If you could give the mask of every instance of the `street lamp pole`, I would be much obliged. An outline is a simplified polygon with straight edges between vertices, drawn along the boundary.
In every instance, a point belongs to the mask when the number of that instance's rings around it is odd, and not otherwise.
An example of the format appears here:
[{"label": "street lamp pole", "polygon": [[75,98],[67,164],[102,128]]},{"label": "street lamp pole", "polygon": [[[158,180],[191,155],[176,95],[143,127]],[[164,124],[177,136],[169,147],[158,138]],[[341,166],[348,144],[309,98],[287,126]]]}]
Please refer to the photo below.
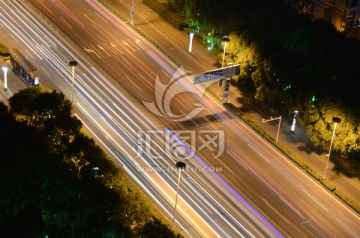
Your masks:
[{"label": "street lamp pole", "polygon": [[227,43],[231,42],[230,41],[230,39],[229,38],[225,38],[225,36],[222,40],[223,44],[224,42],[223,52],[222,67],[224,67],[224,62],[226,50]]},{"label": "street lamp pole", "polygon": [[192,43],[194,35],[194,32],[190,32],[189,34],[190,40],[189,46],[189,50],[188,50],[190,54],[192,51]]},{"label": "street lamp pole", "polygon": [[135,12],[134,4],[134,0],[132,0],[132,6],[130,12],[131,19],[130,24],[132,25],[134,20]]},{"label": "street lamp pole", "polygon": [[329,161],[332,148],[333,144],[333,142],[335,135],[337,124],[341,122],[341,119],[336,117],[334,117],[332,121],[333,121],[334,125],[334,127],[333,131],[330,145],[329,152],[327,156],[327,159],[324,173],[323,180],[327,179],[326,178],[326,175],[328,167],[328,165]]},{"label": "street lamp pole", "polygon": [[[222,69],[224,67],[224,63],[226,50],[227,43],[231,42],[230,41],[230,39],[225,37],[222,39],[223,45],[224,43],[223,50],[222,67],[221,65]],[[224,79],[220,79],[218,82],[218,95],[220,95],[220,88],[222,84],[222,80]]]},{"label": "street lamp pole", "polygon": [[70,61],[69,65],[72,69],[72,86],[71,99],[72,104],[73,102],[74,93],[75,79],[75,68],[78,64],[78,62],[76,61]]},{"label": "street lamp pole", "polygon": [[282,117],[280,116],[276,118],[275,118],[267,119],[269,120],[262,119],[262,123],[263,123],[275,120],[279,120],[279,122],[277,134],[276,139],[276,143],[278,143],[279,134],[281,125],[281,119]]},{"label": "street lamp pole", "polygon": [[2,66],[2,69],[4,73],[4,88],[6,92],[7,89],[7,75],[8,69],[5,65],[3,68]]},{"label": "street lamp pole", "polygon": [[172,224],[174,227],[174,223],[176,214],[177,202],[178,196],[178,192],[180,185],[181,175],[182,169],[185,169],[186,168],[186,164],[183,162],[177,162],[176,164],[176,168],[179,169],[179,174],[177,184],[176,196],[175,201],[174,211]]}]

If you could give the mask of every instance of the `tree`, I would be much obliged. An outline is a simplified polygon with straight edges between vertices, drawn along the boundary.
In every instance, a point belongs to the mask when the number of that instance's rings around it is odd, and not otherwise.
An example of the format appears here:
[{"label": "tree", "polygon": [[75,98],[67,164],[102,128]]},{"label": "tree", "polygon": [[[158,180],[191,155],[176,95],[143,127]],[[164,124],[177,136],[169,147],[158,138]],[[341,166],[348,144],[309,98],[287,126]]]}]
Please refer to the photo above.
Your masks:
[{"label": "tree", "polygon": [[321,113],[318,118],[313,124],[308,125],[307,129],[312,141],[316,144],[319,144],[328,146],[330,143],[333,131],[334,125],[332,121],[333,117],[337,117],[341,119],[341,123],[338,124],[336,130],[336,137],[333,143],[333,149],[339,152],[344,156],[358,152],[360,152],[360,141],[359,134],[360,124],[354,114],[350,114],[343,105],[339,103],[335,103],[330,100],[322,100],[319,104],[319,110]]},{"label": "tree", "polygon": [[[131,190],[130,182],[122,171],[112,163],[94,141],[80,132],[81,125],[77,123],[71,112],[71,106],[62,94],[38,88],[29,88],[18,93],[10,99],[10,105],[15,108],[9,108],[0,102],[0,149],[2,153],[0,157],[0,182],[2,186],[0,193],[0,228],[2,237],[133,237],[151,218],[149,207],[144,204],[144,198],[138,191]],[[158,227],[154,229],[154,234],[161,234],[163,229],[160,222]],[[59,143],[53,139],[65,136],[65,142]],[[76,159],[75,163],[70,159]]]},{"label": "tree", "polygon": [[147,222],[140,230],[138,233],[138,237],[141,238],[151,238],[156,237],[161,238],[182,237],[179,235],[175,235],[173,231],[166,225],[160,221],[160,220],[155,217],[151,217],[153,218]]},{"label": "tree", "polygon": [[[339,128],[339,140],[334,145],[334,150],[340,153],[345,157],[356,157],[360,152],[358,135],[359,125],[356,120],[360,115],[360,81],[356,80],[360,74],[359,60],[360,50],[360,43],[339,32],[328,22],[324,20],[311,20],[305,15],[296,14],[289,6],[299,1],[267,0],[250,1],[242,0],[236,0],[224,3],[216,1],[193,0],[186,2],[184,12],[188,22],[196,22],[199,28],[215,32],[215,42],[221,42],[221,38],[226,35],[231,39],[226,51],[226,62],[232,62],[240,65],[240,76],[236,85],[247,86],[256,99],[265,102],[274,110],[290,116],[295,109],[300,111],[299,122],[307,124],[310,137],[315,144],[328,145],[331,128],[331,117],[340,115],[345,119]],[[219,51],[219,63],[224,55]],[[316,94],[316,102],[309,102]]]},{"label": "tree", "polygon": [[31,127],[38,128],[40,133],[44,135],[44,139],[48,142],[53,152],[59,155],[65,155],[64,151],[79,133],[82,124],[76,117],[72,115],[72,109],[70,101],[65,98],[64,94],[54,91],[50,91],[41,87],[32,87],[19,91],[10,98],[9,103],[11,108],[11,112],[19,122],[22,122]]}]

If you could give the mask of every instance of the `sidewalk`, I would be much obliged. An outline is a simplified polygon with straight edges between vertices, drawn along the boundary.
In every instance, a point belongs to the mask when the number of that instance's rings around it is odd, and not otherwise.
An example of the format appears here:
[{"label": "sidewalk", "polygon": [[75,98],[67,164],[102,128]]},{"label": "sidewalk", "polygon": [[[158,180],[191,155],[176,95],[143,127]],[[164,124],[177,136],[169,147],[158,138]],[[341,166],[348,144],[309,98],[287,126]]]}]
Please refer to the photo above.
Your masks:
[{"label": "sidewalk", "polygon": [[0,101],[7,105],[8,105],[8,99],[11,97],[17,92],[22,89],[24,89],[28,87],[21,77],[15,74],[10,66],[9,61],[5,60],[1,57],[0,58],[0,68],[5,67],[9,68],[8,69],[7,74],[7,90],[4,89],[4,74],[2,70],[0,69],[1,73],[0,88]]},{"label": "sidewalk", "polygon": [[[189,36],[183,32],[173,27],[162,19],[161,17],[143,4],[141,0],[136,0],[135,5],[134,28],[138,30],[156,45],[180,66],[182,66],[189,72],[196,73],[213,69],[218,68],[218,62],[217,58],[206,50],[202,45],[193,40],[193,49],[191,54],[192,58],[189,61],[188,52]],[[319,175],[323,175],[325,168],[326,156],[328,148],[321,148],[313,146],[306,133],[306,129],[302,126],[296,125],[295,132],[291,132],[289,122],[284,119],[281,126],[281,132],[279,136],[279,142],[299,158],[300,158],[314,170]],[[251,119],[264,129],[267,133],[275,138],[277,131],[277,122],[273,123],[262,123],[263,118],[277,117],[280,115],[272,115],[268,109],[257,103],[255,104],[243,96],[237,88],[231,87],[229,99],[228,101],[238,108],[242,108]],[[335,186],[337,191],[347,195],[347,197],[356,202],[360,201],[360,180],[357,178],[348,178],[342,174],[337,174],[331,169],[334,165],[330,162],[327,172],[327,179]],[[112,9],[116,9],[121,16],[130,22],[130,11],[132,0],[124,1],[111,1],[111,5]],[[217,84],[214,84],[214,91],[217,90]]]}]

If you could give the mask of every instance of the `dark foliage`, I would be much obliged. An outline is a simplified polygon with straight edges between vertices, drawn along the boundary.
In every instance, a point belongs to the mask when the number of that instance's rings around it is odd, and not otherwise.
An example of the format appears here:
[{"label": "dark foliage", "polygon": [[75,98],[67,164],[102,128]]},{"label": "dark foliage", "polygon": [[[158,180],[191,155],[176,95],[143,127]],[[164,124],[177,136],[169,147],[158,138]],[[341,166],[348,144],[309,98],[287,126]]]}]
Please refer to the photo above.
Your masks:
[{"label": "dark foliage", "polygon": [[[93,140],[82,134],[80,121],[71,114],[71,105],[60,92],[48,91],[42,88],[29,88],[19,92],[10,99],[11,110],[0,102],[0,181],[1,185],[0,196],[0,233],[1,237],[100,237],[136,237],[139,230],[145,230],[144,225],[154,221],[138,193],[129,192],[124,175],[106,156]],[[147,227],[152,234],[161,233],[174,235],[173,231],[160,222],[152,228]]]},{"label": "dark foliage", "polygon": [[[188,25],[204,35],[210,34],[219,39],[213,41],[221,42],[221,38],[225,35],[231,39],[226,53],[225,62],[239,63],[241,67],[240,77],[236,85],[247,86],[249,92],[254,92],[254,98],[267,103],[276,112],[292,119],[294,110],[300,111],[297,121],[308,126],[308,132],[310,137],[315,144],[329,145],[333,126],[331,117],[341,117],[342,121],[337,130],[339,140],[335,140],[333,149],[342,155],[343,162],[337,164],[338,171],[345,172],[340,167],[352,169],[347,174],[360,174],[359,166],[360,141],[359,137],[360,123],[358,119],[360,115],[360,66],[360,43],[339,32],[328,22],[324,20],[318,20],[312,21],[308,16],[297,14],[292,6],[298,2],[279,0],[260,0],[256,1],[238,0],[223,2],[212,0],[195,0],[184,3],[181,15],[185,15]],[[216,46],[221,47],[221,43]]]}]

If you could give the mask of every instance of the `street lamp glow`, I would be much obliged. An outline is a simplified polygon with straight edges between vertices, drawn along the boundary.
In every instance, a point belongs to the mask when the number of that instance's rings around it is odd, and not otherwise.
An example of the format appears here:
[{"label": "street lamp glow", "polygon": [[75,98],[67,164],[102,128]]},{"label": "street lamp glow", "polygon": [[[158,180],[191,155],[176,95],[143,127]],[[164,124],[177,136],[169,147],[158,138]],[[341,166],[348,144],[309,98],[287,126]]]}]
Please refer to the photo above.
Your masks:
[{"label": "street lamp glow", "polygon": [[78,64],[78,62],[76,61],[71,61],[70,60],[69,65],[72,69],[72,86],[71,99],[72,104],[73,102],[74,93],[75,75],[75,68]]},{"label": "street lamp glow", "polygon": [[224,67],[224,62],[226,49],[227,43],[231,42],[230,41],[230,39],[225,37],[222,39],[223,45],[224,43],[223,52],[222,67]]},{"label": "street lamp glow", "polygon": [[3,66],[2,69],[4,73],[4,89],[7,90],[7,76],[8,68],[5,66]]},{"label": "street lamp glow", "polygon": [[178,178],[176,194],[174,210],[173,220],[172,223],[174,227],[174,223],[176,214],[177,200],[178,196],[178,192],[180,185],[181,175],[181,171],[186,168],[186,164],[183,162],[177,162],[176,164],[176,168],[179,169],[179,174]]},{"label": "street lamp glow", "polygon": [[296,122],[296,118],[299,113],[299,112],[300,111],[296,110],[295,109],[293,119],[291,127],[291,131],[294,131],[295,129]]},{"label": "street lamp glow", "polygon": [[334,123],[334,127],[333,131],[330,145],[329,152],[327,156],[327,159],[324,173],[323,180],[327,179],[326,178],[326,174],[328,167],[328,165],[329,161],[332,148],[333,144],[334,136],[335,138],[335,133],[337,125],[337,124],[341,122],[341,119],[337,117],[333,117],[333,118],[332,122]]},{"label": "street lamp glow", "polygon": [[194,35],[194,32],[190,32],[189,35],[190,39],[189,48],[189,53],[193,52],[192,51],[192,43]]}]

